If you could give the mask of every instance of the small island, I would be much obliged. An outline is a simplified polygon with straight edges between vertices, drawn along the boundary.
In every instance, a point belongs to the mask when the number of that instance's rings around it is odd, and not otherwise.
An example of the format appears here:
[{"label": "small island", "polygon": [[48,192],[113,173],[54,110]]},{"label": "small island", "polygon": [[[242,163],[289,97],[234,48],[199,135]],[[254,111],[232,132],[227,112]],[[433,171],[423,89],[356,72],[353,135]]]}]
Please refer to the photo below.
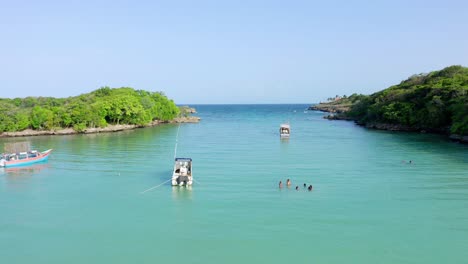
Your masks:
[{"label": "small island", "polygon": [[88,133],[111,132],[132,129],[140,127],[152,126],[163,123],[199,122],[200,118],[190,115],[196,110],[187,106],[179,107],[161,92],[152,92],[125,87],[118,88],[103,87],[92,92],[73,97],[64,98],[42,97],[32,97],[9,99],[0,99],[0,137],[10,137],[44,135],[61,135],[81,133]]},{"label": "small island", "polygon": [[451,66],[438,71],[414,75],[396,85],[370,95],[354,94],[348,97],[347,96],[331,98],[326,102],[311,106],[309,110],[317,110],[332,113],[324,118],[332,120],[353,120],[358,124],[370,128],[397,131],[416,131],[426,133],[447,134],[451,139],[468,144],[468,68],[460,66]]}]

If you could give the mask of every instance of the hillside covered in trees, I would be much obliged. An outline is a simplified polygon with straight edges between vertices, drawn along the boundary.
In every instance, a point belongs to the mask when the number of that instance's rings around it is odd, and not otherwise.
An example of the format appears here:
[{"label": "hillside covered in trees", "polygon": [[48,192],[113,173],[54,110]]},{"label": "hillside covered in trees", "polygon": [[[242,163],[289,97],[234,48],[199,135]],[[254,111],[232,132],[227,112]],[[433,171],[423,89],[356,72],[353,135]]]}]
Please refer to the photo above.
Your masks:
[{"label": "hillside covered in trees", "polygon": [[468,68],[460,66],[451,66],[441,70],[423,74],[414,75],[396,85],[370,95],[362,95],[354,94],[348,97],[329,103],[333,107],[345,106],[349,109],[343,113],[338,114],[334,119],[351,119],[362,125],[383,129],[434,132],[462,136],[468,136]]},{"label": "hillside covered in trees", "polygon": [[155,120],[166,121],[173,119],[179,114],[179,108],[161,92],[150,92],[126,87],[116,88],[103,87],[90,93],[68,98],[36,97],[32,97],[9,99],[0,99],[0,132],[13,132],[27,129],[44,130],[71,128],[79,132],[88,128],[105,127],[109,124],[122,124],[145,125]]}]

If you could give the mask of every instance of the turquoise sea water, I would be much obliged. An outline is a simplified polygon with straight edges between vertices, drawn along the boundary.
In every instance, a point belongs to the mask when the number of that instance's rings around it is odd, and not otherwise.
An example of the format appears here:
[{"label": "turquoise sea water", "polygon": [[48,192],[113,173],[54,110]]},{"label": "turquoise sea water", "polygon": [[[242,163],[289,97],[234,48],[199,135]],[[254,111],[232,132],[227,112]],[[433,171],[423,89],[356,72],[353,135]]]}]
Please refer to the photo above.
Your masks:
[{"label": "turquoise sea water", "polygon": [[[304,112],[306,105],[209,105],[196,107],[202,120],[199,124],[184,124],[180,126],[177,154],[181,157],[193,157],[196,182],[191,189],[170,187],[169,182],[144,194],[140,192],[169,180],[172,171],[177,125],[166,125],[117,133],[26,138],[39,150],[55,149],[47,163],[19,169],[0,169],[0,263],[335,263],[468,263],[468,147],[433,135],[368,130],[345,121],[322,120],[323,112]],[[292,131],[290,140],[279,140],[279,124],[290,121]],[[278,182],[291,178],[294,187],[279,189]],[[302,187],[302,183],[313,184],[314,190],[310,193]],[[0,139],[1,143],[24,139]],[[403,163],[411,159],[413,164]]]}]

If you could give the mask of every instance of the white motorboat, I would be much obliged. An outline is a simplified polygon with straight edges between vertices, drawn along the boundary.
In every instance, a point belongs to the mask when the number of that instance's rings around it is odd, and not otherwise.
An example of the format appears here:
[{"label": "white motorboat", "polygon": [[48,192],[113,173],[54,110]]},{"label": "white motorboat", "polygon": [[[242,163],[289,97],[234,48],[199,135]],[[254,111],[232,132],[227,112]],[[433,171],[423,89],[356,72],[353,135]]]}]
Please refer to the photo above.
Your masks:
[{"label": "white motorboat", "polygon": [[290,125],[288,124],[281,124],[280,127],[280,137],[283,138],[289,138],[290,136]]},{"label": "white motorboat", "polygon": [[191,186],[193,182],[192,158],[175,158],[175,162],[173,171],[172,180],[172,185],[175,186]]}]

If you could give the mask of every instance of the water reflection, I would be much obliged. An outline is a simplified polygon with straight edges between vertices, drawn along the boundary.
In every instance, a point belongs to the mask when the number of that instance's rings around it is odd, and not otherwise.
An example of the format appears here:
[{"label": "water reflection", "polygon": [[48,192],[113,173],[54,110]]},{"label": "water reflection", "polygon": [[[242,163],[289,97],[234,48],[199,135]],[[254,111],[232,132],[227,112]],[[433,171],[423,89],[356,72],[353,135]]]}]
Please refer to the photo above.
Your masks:
[{"label": "water reflection", "polygon": [[18,167],[4,168],[0,168],[0,174],[4,174],[8,177],[29,176],[31,176],[38,173],[43,170],[49,167],[49,163],[40,163],[38,164],[34,164],[34,165]]},{"label": "water reflection", "polygon": [[289,147],[290,141],[289,143],[289,138],[285,139],[282,138],[280,141],[280,147],[281,151],[284,151],[288,149]]},{"label": "water reflection", "polygon": [[192,200],[192,186],[173,186],[172,189],[172,196],[175,201],[181,201]]}]

